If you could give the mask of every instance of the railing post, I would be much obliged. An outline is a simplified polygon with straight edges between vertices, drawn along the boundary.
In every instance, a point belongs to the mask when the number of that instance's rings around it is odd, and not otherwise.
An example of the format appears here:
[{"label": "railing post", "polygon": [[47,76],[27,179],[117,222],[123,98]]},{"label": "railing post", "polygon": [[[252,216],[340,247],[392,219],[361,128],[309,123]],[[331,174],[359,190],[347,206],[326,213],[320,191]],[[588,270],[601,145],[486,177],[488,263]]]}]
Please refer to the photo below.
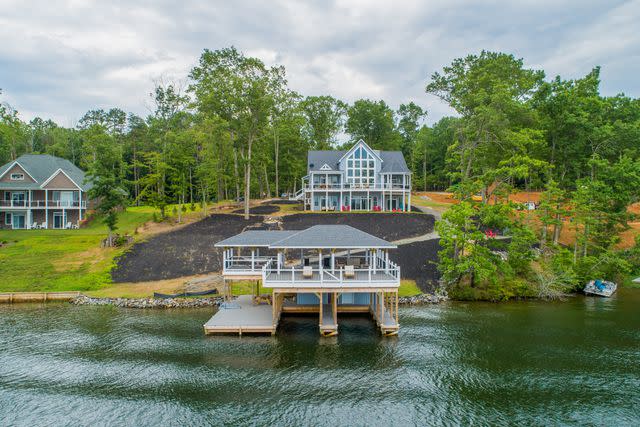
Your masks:
[{"label": "railing post", "polygon": [[292,266],[291,269],[291,282],[293,286],[295,282],[295,275],[294,266]]}]

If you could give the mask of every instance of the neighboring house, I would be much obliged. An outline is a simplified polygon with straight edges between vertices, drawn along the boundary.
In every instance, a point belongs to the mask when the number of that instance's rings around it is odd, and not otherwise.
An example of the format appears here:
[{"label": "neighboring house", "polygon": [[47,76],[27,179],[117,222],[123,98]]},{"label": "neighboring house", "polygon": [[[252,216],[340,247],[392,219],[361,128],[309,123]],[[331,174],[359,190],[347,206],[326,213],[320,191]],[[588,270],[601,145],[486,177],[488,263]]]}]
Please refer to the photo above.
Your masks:
[{"label": "neighboring house", "polygon": [[28,154],[0,167],[0,228],[11,229],[52,228],[56,229],[75,228],[86,217],[87,195],[90,185],[84,183],[85,176],[84,172],[67,160],[49,155],[36,155]]},{"label": "neighboring house", "polygon": [[373,150],[361,139],[349,151],[309,151],[308,156],[308,175],[303,178],[302,188],[294,197],[299,200],[304,200],[305,210],[319,211],[324,210],[338,211],[357,210],[390,211],[410,211],[411,203],[411,173],[401,152]]}]

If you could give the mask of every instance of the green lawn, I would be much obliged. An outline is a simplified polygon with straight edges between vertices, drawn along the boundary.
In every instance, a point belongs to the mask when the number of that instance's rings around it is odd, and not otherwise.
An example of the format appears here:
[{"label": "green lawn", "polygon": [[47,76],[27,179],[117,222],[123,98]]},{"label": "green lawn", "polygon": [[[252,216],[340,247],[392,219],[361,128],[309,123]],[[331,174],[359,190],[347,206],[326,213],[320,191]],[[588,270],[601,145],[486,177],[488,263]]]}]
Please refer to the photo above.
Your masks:
[{"label": "green lawn", "polygon": [[[48,291],[85,290],[96,289],[109,283],[110,279],[109,271],[113,263],[114,258],[122,253],[123,249],[100,249],[100,241],[106,237],[107,229],[97,218],[81,230],[0,230],[0,242],[8,242],[7,246],[0,248],[0,291]],[[152,219],[154,210],[149,207],[131,207],[119,217],[119,232],[132,234],[137,227]]]}]

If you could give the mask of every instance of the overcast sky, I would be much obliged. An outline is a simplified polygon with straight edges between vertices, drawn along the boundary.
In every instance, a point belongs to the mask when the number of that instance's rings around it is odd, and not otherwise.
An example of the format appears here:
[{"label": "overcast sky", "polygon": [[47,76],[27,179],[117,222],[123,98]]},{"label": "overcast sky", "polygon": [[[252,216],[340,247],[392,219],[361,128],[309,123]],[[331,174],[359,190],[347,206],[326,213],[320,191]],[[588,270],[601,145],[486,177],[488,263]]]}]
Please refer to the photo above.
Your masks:
[{"label": "overcast sky", "polygon": [[579,78],[596,65],[602,65],[602,92],[611,96],[621,92],[640,98],[640,1],[539,0],[523,1],[408,1],[390,0],[379,2],[359,0],[329,1],[189,1],[149,0],[58,1],[0,0],[0,100],[8,102],[27,120],[37,116],[51,118],[65,126],[72,126],[88,109],[116,107],[145,116],[154,79],[184,81],[204,48],[215,49],[233,46],[268,63],[285,65],[290,87],[304,95],[328,94],[349,102],[360,98],[383,99],[393,107],[412,100],[428,109],[430,123],[449,113],[448,107],[423,92],[431,74],[457,58],[483,49],[508,52],[525,59],[526,66],[544,69],[548,77]]}]

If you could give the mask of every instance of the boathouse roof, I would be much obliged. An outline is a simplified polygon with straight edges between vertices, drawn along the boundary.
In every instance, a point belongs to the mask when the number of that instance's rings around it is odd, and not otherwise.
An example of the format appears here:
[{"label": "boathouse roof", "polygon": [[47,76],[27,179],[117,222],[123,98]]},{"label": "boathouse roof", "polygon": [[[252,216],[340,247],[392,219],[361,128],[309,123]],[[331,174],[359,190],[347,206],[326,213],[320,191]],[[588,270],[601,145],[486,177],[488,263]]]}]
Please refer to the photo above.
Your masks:
[{"label": "boathouse roof", "polygon": [[316,225],[304,230],[292,231],[246,231],[217,243],[215,247],[266,247],[274,249],[358,249],[362,248],[373,249],[381,249],[396,248],[397,246],[387,241],[355,228],[347,225]]},{"label": "boathouse roof", "polygon": [[268,247],[272,244],[298,232],[298,230],[287,231],[275,230],[249,230],[251,231],[246,231],[221,241],[215,244],[216,247]]}]

